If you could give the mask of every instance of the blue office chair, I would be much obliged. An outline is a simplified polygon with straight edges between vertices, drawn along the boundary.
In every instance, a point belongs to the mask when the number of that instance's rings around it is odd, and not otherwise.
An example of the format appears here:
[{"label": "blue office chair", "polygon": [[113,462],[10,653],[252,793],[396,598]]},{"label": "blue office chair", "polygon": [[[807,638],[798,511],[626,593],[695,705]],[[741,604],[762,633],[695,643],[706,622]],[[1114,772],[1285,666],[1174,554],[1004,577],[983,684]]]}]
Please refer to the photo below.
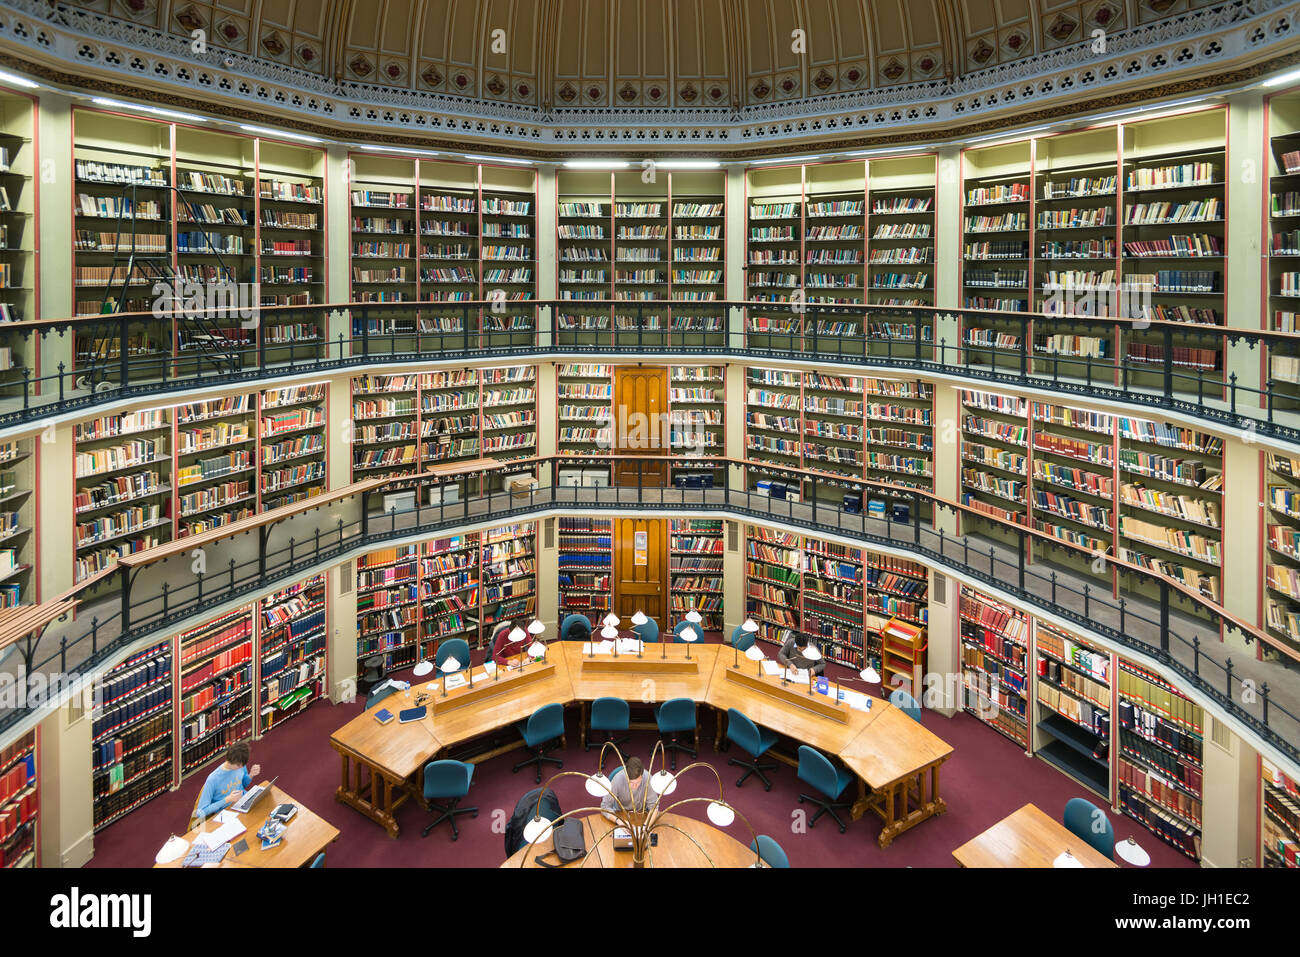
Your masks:
[{"label": "blue office chair", "polygon": [[917,722],[921,722],[921,708],[918,702],[906,691],[900,688],[892,692],[889,698],[890,704],[901,709]]},{"label": "blue office chair", "polygon": [[807,824],[811,828],[822,814],[829,813],[836,821],[842,834],[848,827],[837,813],[837,809],[851,808],[851,802],[841,802],[837,800],[854,779],[854,775],[846,769],[838,768],[818,750],[802,744],[798,750],[799,759],[797,777],[822,793],[829,800],[800,793],[799,802],[811,801],[820,808]]},{"label": "blue office chair", "polygon": [[325,868],[326,853],[322,851],[316,857],[310,865],[310,869]]},{"label": "blue office chair", "polygon": [[675,626],[673,630],[673,638],[674,642],[682,642],[680,636],[683,630],[689,627],[693,627],[697,635],[697,644],[702,636],[702,625],[694,625],[688,621],[682,621]]},{"label": "blue office chair", "polygon": [[750,845],[750,849],[756,851],[762,861],[772,868],[789,868],[788,858],[778,843],[768,835],[758,835]]},{"label": "blue office chair", "polygon": [[[628,731],[630,727],[630,706],[624,699],[616,697],[599,697],[592,702],[590,714],[590,732],[603,731],[607,732],[606,741],[617,745],[624,743],[629,739],[626,735],[616,738],[613,733],[619,731]],[[584,750],[589,751],[593,744],[592,735],[588,734]]]},{"label": "blue office chair", "polygon": [[1072,798],[1065,805],[1063,820],[1065,827],[1108,858],[1113,859],[1115,836],[1114,828],[1105,812],[1084,798]]},{"label": "blue office chair", "polygon": [[632,626],[632,630],[643,643],[654,643],[659,641],[660,637],[660,630],[658,624],[654,619],[648,618],[645,624]]},{"label": "blue office chair", "polygon": [[730,643],[740,652],[746,652],[755,643],[755,634],[744,631],[742,626],[737,626],[733,631],[730,638]]},{"label": "blue office chair", "polygon": [[770,791],[772,784],[763,771],[775,770],[776,764],[759,763],[758,759],[778,742],[778,734],[769,730],[761,729],[750,719],[734,707],[728,710],[727,735],[728,740],[735,743],[755,759],[749,762],[734,758],[729,759],[729,764],[738,766],[748,769],[737,782],[737,787],[741,786],[748,777],[755,774],[764,782],[765,790]]},{"label": "blue office chair", "polygon": [[590,639],[591,633],[591,622],[586,616],[579,614],[570,614],[564,618],[561,624],[560,634],[561,640],[569,640],[586,641]]},{"label": "blue office chair", "polygon": [[565,743],[565,735],[563,707],[560,703],[551,703],[536,710],[527,719],[516,724],[526,747],[533,754],[530,758],[514,766],[513,771],[517,773],[521,768],[532,765],[537,765],[536,782],[541,783],[541,767],[544,761],[562,767],[562,759],[548,756],[546,752],[554,748],[554,742],[558,740],[562,748]]},{"label": "blue office chair", "polygon": [[470,649],[467,641],[462,638],[451,638],[440,643],[436,650],[434,662],[439,674],[442,674],[441,667],[444,661],[450,657],[454,657],[462,665],[457,671],[462,671],[470,667]]},{"label": "blue office chair", "polygon": [[[474,807],[461,808],[457,806],[459,800],[468,794],[475,766],[465,762],[450,760],[441,760],[428,763],[424,770],[424,799],[429,810],[439,812],[438,816],[422,830],[422,836],[427,836],[436,826],[444,821],[450,821],[454,841],[458,839],[458,829],[455,815],[468,813],[477,818],[478,809]],[[434,803],[435,799],[448,802],[442,805]]]},{"label": "blue office chair", "polygon": [[368,710],[393,694],[397,693],[398,689],[390,684],[386,684],[381,688],[372,689],[367,696],[365,708]]},{"label": "blue office chair", "polygon": [[[676,752],[681,751],[689,754],[693,757],[697,756],[699,736],[696,703],[692,698],[680,697],[666,701],[655,709],[655,718],[658,730],[670,758],[672,770],[676,771]],[[678,741],[677,735],[688,731],[692,736],[692,746],[688,746]]]}]

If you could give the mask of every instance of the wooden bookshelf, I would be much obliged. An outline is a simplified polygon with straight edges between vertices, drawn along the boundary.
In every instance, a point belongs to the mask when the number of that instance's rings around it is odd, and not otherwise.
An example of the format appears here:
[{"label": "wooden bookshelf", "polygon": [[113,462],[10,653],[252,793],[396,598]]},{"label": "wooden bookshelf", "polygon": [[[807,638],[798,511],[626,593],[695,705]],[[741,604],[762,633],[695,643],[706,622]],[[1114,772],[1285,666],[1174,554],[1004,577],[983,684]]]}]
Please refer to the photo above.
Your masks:
[{"label": "wooden bookshelf", "polygon": [[100,678],[101,703],[92,714],[92,761],[94,826],[97,831],[170,789],[174,779],[173,748],[173,673],[174,639],[169,639],[130,657]]},{"label": "wooden bookshelf", "polygon": [[479,562],[481,546],[478,532],[426,542],[419,560],[419,605],[418,609],[421,657],[429,658],[429,649],[450,638],[462,637],[472,646],[477,645],[479,598],[482,585]]},{"label": "wooden bookshelf", "polygon": [[[809,304],[859,304],[864,302],[866,246],[866,165],[863,161],[809,165],[804,168],[802,207],[802,274],[800,283]],[[857,320],[830,318],[817,320],[825,325],[818,334],[835,335],[841,332],[859,333]]]},{"label": "wooden bookshelf", "polygon": [[805,167],[796,165],[752,170],[747,175],[746,300],[752,304],[747,312],[746,329],[751,338],[757,334],[759,343],[767,344],[771,335],[785,337],[798,334],[797,317],[786,310],[766,311],[760,303],[786,303],[803,287],[804,249],[803,199]]},{"label": "wooden bookshelf", "polygon": [[1023,613],[967,586],[961,586],[960,605],[963,700],[963,709],[1028,751],[1031,747],[1028,720],[1030,622]]},{"label": "wooden bookshelf", "polygon": [[1142,823],[1162,840],[1197,861],[1201,853],[1204,716],[1201,709],[1158,676],[1120,656],[1117,669],[1119,746],[1116,756],[1119,803],[1122,812]]},{"label": "wooden bookshelf", "polygon": [[357,659],[359,668],[369,657],[380,656],[387,670],[411,666],[418,661],[420,545],[409,545],[373,552],[357,560]]},{"label": "wooden bookshelf", "polygon": [[[1023,524],[1027,522],[1029,497],[1028,479],[1030,435],[1027,399],[1008,394],[961,390],[962,418],[959,455],[961,465],[960,486],[963,504],[994,517]],[[983,532],[1004,538],[1011,534],[996,524],[984,522],[967,514],[962,516],[963,524],[972,523]]]},{"label": "wooden bookshelf", "polygon": [[180,780],[198,770],[231,744],[249,738],[253,734],[254,674],[254,609],[245,607],[210,621],[179,636],[177,697],[178,701],[176,747],[178,754]]},{"label": "wooden bookshelf", "polygon": [[259,665],[259,734],[265,734],[305,710],[312,703],[325,697],[327,658],[327,609],[324,576],[317,575],[275,593],[259,603],[258,659]]},{"label": "wooden bookshelf", "polygon": [[605,364],[577,363],[559,363],[557,367],[557,449],[560,454],[587,455],[606,453],[613,447],[613,366]]},{"label": "wooden bookshelf", "polygon": [[726,406],[725,397],[725,366],[670,366],[669,371],[669,387],[668,404],[670,424],[670,445],[675,457],[672,468],[675,476],[705,470],[713,473],[715,483],[721,484],[721,468],[708,463],[707,458],[724,454]]},{"label": "wooden bookshelf", "polygon": [[[963,150],[962,302],[966,308],[1025,313],[1030,310],[1032,265],[1032,229],[1035,211],[1032,184],[1032,140],[1015,143]],[[1001,341],[998,336],[1007,336],[1018,325],[1008,322],[985,327],[963,328],[963,342],[979,356],[979,346]]]},{"label": "wooden bookshelf", "polygon": [[879,670],[884,667],[882,630],[888,622],[894,621],[924,630],[928,624],[928,569],[920,563],[868,551],[863,553],[865,602],[867,626],[866,639],[866,654],[868,662]]},{"label": "wooden bookshelf", "polygon": [[1264,520],[1265,550],[1262,563],[1263,579],[1261,583],[1265,625],[1269,632],[1285,641],[1293,647],[1300,647],[1300,459],[1269,451],[1263,453],[1265,459]]},{"label": "wooden bookshelf", "polygon": [[1260,769],[1261,781],[1261,829],[1260,866],[1267,868],[1295,868],[1300,865],[1297,859],[1300,852],[1300,785],[1266,759],[1261,759]]},{"label": "wooden bookshelf", "polygon": [[0,443],[0,609],[35,602],[33,570],[38,559],[33,532],[35,521],[36,460],[32,451],[35,441],[29,438]]},{"label": "wooden bookshelf", "polygon": [[1060,770],[1109,802],[1111,798],[1113,730],[1112,723],[1114,659],[1111,654],[1081,641],[1077,637],[1036,620],[1034,624],[1035,697],[1034,754]]},{"label": "wooden bookshelf", "polygon": [[536,617],[538,585],[536,571],[536,523],[523,523],[491,529],[483,533],[481,546],[482,598],[480,615],[480,645],[486,647],[495,628],[503,622],[513,622],[516,626],[525,627]]},{"label": "wooden bookshelf", "polygon": [[[1267,98],[1267,133],[1269,137],[1268,207],[1264,235],[1267,251],[1267,286],[1262,329],[1291,332],[1300,331],[1297,315],[1300,297],[1300,92],[1289,90]],[[1300,398],[1300,352],[1291,344],[1269,348],[1267,374],[1275,381],[1277,389],[1295,400]]]},{"label": "wooden bookshelf", "polygon": [[594,631],[600,628],[600,621],[612,608],[613,584],[613,561],[612,524],[611,520],[561,517],[556,519],[558,536],[558,553],[559,617],[561,621],[569,614],[584,614],[591,621]]},{"label": "wooden bookshelf", "polygon": [[328,402],[328,385],[318,384],[266,390],[259,394],[259,415],[258,424],[260,472],[259,499],[261,510],[268,510],[301,501],[325,492],[328,482],[326,469],[328,456],[325,438]]},{"label": "wooden bookshelf", "polygon": [[672,621],[682,621],[687,612],[694,610],[700,613],[703,619],[701,626],[704,631],[723,631],[723,587],[724,545],[722,520],[706,519],[672,519],[670,523],[670,550],[669,554],[670,600],[669,616]]},{"label": "wooden bookshelf", "polygon": [[[935,194],[937,159],[933,154],[867,160],[867,181],[869,206],[867,216],[867,303],[903,307],[933,305],[935,292]],[[901,329],[886,328],[882,325],[869,331],[897,339],[905,335]],[[922,341],[933,343],[933,325],[921,323]]]},{"label": "wooden bookshelf", "polygon": [[801,590],[802,631],[818,640],[825,658],[858,671],[865,667],[865,650],[869,644],[864,623],[864,551],[834,543],[805,538],[802,549]]},{"label": "wooden bookshelf", "polygon": [[[37,250],[38,229],[35,179],[36,159],[35,99],[19,92],[0,89],[0,325],[38,318]],[[16,396],[25,368],[36,376],[36,356],[23,336],[7,334],[0,338],[0,390]]]},{"label": "wooden bookshelf", "polygon": [[258,487],[258,427],[254,397],[242,394],[220,399],[178,406],[174,408],[176,463],[173,514],[177,516],[176,537],[182,538],[208,531],[253,515],[257,509]]},{"label": "wooden bookshelf", "polygon": [[749,526],[747,534],[746,593],[746,615],[760,625],[755,638],[780,648],[788,638],[802,629],[801,604],[802,580],[801,536]]},{"label": "wooden bookshelf", "polygon": [[39,763],[36,731],[31,731],[0,752],[0,868],[13,869],[33,868],[39,865],[38,833],[39,829]]}]

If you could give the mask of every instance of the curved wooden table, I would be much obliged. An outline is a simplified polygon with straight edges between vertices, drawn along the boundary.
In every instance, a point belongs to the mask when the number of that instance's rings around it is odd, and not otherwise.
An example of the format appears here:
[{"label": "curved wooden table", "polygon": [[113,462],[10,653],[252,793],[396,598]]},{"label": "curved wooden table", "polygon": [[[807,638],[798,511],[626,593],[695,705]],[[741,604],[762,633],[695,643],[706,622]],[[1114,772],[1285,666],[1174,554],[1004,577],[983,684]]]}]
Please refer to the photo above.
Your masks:
[{"label": "curved wooden table", "polygon": [[[757,861],[756,854],[749,847],[726,832],[709,824],[674,813],[666,813],[657,831],[659,844],[651,850],[648,867],[671,868],[715,867],[724,868],[749,867]],[[596,812],[583,817],[588,854],[583,860],[562,865],[567,868],[632,868],[632,852],[615,850],[612,843],[612,824]],[[504,862],[501,867],[541,867],[535,859],[552,851],[553,843],[549,838],[534,848],[524,847]]]}]

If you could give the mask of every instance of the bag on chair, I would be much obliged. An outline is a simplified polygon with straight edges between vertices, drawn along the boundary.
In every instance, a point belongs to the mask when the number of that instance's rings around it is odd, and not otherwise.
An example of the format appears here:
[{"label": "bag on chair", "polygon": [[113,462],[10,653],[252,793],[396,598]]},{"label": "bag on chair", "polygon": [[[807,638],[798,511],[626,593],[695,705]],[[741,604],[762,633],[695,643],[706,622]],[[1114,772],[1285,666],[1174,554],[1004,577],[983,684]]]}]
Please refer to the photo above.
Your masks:
[{"label": "bag on chair", "polygon": [[[537,865],[547,867],[557,867],[580,860],[586,856],[585,831],[582,820],[571,818],[564,821],[552,830],[554,850],[536,858]],[[558,859],[559,863],[552,863],[546,859],[553,855]]]}]

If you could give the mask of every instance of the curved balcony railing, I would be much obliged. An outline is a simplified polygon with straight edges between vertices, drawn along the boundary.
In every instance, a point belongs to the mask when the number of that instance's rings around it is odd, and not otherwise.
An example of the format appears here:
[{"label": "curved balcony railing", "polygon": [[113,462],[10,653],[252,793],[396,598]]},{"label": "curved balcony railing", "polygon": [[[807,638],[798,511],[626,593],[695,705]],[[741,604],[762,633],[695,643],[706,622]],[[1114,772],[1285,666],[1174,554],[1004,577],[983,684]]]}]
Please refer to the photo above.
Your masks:
[{"label": "curved balcony railing", "polygon": [[259,382],[285,375],[430,361],[526,360],[554,356],[610,354],[653,357],[711,356],[745,362],[825,362],[852,368],[944,376],[975,386],[1024,387],[1185,415],[1209,425],[1300,444],[1300,334],[1171,322],[914,307],[736,302],[547,300],[534,302],[382,303],[271,307],[241,312],[228,308],[163,314],[127,313],[3,324],[0,337],[17,363],[0,377],[0,427],[28,424],[50,415],[91,408],[106,401],[207,387]]},{"label": "curved balcony railing", "polygon": [[[364,482],[133,555],[50,602],[0,620],[0,649],[14,649],[4,669],[29,682],[37,674],[93,674],[127,644],[173,632],[186,623],[399,539],[437,535],[453,529],[503,524],[571,510],[714,515],[789,527],[809,534],[838,536],[867,548],[892,550],[1013,599],[1041,615],[1051,616],[1165,667],[1282,755],[1300,764],[1300,678],[1295,651],[1193,591],[1157,573],[1110,557],[1122,586],[1118,593],[1053,558],[1082,550],[1020,525],[972,512],[960,504],[911,489],[725,459],[714,459],[715,488],[677,489],[666,483],[668,458],[656,456],[590,456],[579,461],[617,463],[621,484],[602,488],[560,487],[558,470],[576,459],[565,455]],[[384,491],[417,485],[423,502],[423,487],[449,481],[463,482],[467,493],[457,502],[385,512],[375,507]],[[841,490],[908,503],[908,521],[877,518],[818,500],[822,482]],[[1003,539],[947,533],[925,514],[970,514],[1001,527]],[[750,488],[758,475],[784,475],[812,486],[805,501],[775,500]],[[25,707],[0,710],[0,731],[27,719],[41,701],[29,693]],[[537,483],[523,491],[505,478],[531,475]]]}]

